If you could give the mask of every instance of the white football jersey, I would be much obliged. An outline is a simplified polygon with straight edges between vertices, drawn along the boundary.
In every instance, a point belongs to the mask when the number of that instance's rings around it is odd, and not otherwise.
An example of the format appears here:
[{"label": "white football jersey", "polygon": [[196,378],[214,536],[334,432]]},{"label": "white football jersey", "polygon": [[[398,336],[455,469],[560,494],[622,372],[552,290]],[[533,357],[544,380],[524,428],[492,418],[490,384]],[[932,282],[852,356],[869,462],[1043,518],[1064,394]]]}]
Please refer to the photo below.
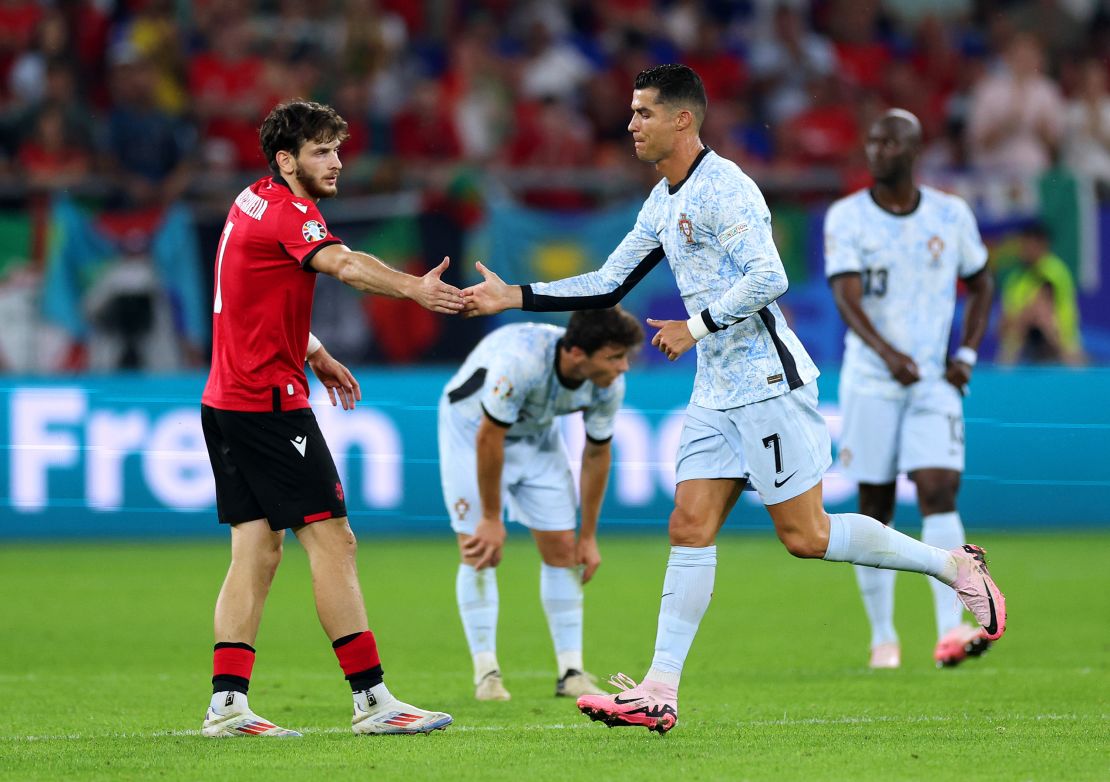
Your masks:
[{"label": "white football jersey", "polygon": [[624,377],[620,376],[607,388],[599,388],[587,379],[572,389],[561,379],[556,369],[558,347],[566,329],[548,324],[522,323],[504,326],[485,336],[471,352],[461,367],[447,384],[443,393],[451,404],[451,411],[476,428],[485,414],[508,427],[507,437],[530,436],[540,434],[552,426],[555,417],[579,411],[583,412],[586,436],[595,441],[606,441],[612,437],[615,417],[623,400],[625,387]]},{"label": "white football jersey", "polygon": [[523,286],[523,310],[554,311],[612,306],[664,258],[668,260],[689,315],[699,315],[711,332],[697,343],[697,372],[691,401],[699,406],[719,410],[734,408],[784,394],[818,377],[818,370],[789,326],[775,301],[787,290],[786,273],[772,238],[770,214],[759,188],[737,165],[707,149],[697,158],[685,180],[670,187],[664,178],[655,186],[638,215],[635,226],[597,271],[561,280]]},{"label": "white football jersey", "polygon": [[[830,278],[846,273],[860,273],[863,286],[862,308],[878,332],[896,349],[914,358],[923,379],[937,379],[944,375],[955,306],[957,278],[969,278],[985,268],[988,256],[971,209],[961,198],[929,187],[921,187],[920,203],[912,213],[897,216],[879,207],[866,188],[835,202],[828,211],[824,224],[826,275]],[[891,396],[901,395],[905,390],[891,375],[882,359],[852,330],[847,331],[842,373],[860,392]]]}]

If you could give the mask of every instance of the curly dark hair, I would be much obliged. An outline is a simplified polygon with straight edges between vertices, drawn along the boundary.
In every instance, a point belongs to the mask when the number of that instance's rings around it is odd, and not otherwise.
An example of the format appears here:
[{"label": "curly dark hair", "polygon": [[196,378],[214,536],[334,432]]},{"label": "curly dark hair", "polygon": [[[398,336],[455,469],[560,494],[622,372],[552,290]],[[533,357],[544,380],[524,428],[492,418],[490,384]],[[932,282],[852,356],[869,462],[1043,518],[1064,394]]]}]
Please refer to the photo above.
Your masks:
[{"label": "curly dark hair", "polygon": [[570,317],[562,343],[565,348],[579,347],[589,355],[610,343],[632,349],[639,346],[644,341],[644,332],[636,318],[619,306],[615,306],[611,308],[575,311]]},{"label": "curly dark hair", "polygon": [[707,100],[705,89],[701,77],[692,69],[682,64],[665,64],[650,68],[639,73],[634,81],[634,89],[639,90],[653,88],[658,89],[658,103],[672,105],[689,109],[694,113],[698,128],[703,123],[706,112]]},{"label": "curly dark hair", "polygon": [[280,170],[276,162],[276,154],[280,151],[286,151],[295,156],[306,142],[330,142],[336,140],[343,141],[348,138],[348,124],[332,107],[311,101],[296,99],[274,106],[260,127],[259,136],[263,153],[272,172],[280,176]]}]

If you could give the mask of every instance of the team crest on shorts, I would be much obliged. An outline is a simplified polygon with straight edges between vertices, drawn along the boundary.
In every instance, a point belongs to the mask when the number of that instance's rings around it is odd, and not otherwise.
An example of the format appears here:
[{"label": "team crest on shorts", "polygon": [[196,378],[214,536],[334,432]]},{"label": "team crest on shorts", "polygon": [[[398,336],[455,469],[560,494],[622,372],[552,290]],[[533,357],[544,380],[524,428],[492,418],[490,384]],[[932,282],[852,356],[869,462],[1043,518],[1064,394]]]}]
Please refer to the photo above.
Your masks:
[{"label": "team crest on shorts", "polygon": [[306,241],[314,242],[324,239],[327,235],[327,229],[322,223],[316,220],[309,220],[302,225],[302,234]]},{"label": "team crest on shorts", "polygon": [[685,238],[686,244],[695,244],[693,237],[693,225],[685,212],[679,214],[681,215],[678,221],[678,228]]},{"label": "team crest on shorts", "polygon": [[945,247],[944,241],[938,235],[934,235],[927,241],[927,247],[932,257],[932,264],[935,265],[939,263],[941,255]]},{"label": "team crest on shorts", "polygon": [[454,504],[453,508],[456,514],[458,521],[464,521],[471,506],[465,498],[460,497]]},{"label": "team crest on shorts", "polygon": [[849,467],[853,458],[853,455],[850,449],[846,448],[842,448],[839,453],[839,457],[841,462],[844,467]]}]

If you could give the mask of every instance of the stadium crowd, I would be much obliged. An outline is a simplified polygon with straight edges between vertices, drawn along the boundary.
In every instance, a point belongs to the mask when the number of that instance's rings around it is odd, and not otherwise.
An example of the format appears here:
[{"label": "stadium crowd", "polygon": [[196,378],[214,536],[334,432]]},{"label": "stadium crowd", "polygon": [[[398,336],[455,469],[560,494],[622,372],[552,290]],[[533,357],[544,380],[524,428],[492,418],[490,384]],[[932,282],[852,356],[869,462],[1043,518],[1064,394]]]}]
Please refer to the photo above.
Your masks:
[{"label": "stadium crowd", "polygon": [[[926,170],[1036,176],[1058,162],[1097,177],[1102,194],[1110,192],[1110,13],[1097,0],[796,0],[557,0],[366,0],[334,1],[168,0],[0,0],[0,198],[5,206],[43,209],[50,192],[65,190],[95,197],[104,206],[131,210],[162,207],[186,196],[192,204],[221,204],[265,168],[256,143],[259,122],[277,101],[304,96],[334,105],[349,122],[351,137],[344,147],[344,195],[419,191],[426,202],[456,197],[476,173],[510,183],[523,203],[556,210],[594,207],[616,188],[624,196],[653,182],[654,172],[628,152],[628,85],[640,70],[660,62],[684,62],[702,74],[713,110],[701,136],[721,155],[736,161],[769,191],[804,200],[827,200],[867,184],[860,134],[888,106],[906,107],[922,119],[927,147],[921,163]],[[456,210],[464,228],[480,213],[480,202]],[[27,252],[42,265],[42,229]]]}]

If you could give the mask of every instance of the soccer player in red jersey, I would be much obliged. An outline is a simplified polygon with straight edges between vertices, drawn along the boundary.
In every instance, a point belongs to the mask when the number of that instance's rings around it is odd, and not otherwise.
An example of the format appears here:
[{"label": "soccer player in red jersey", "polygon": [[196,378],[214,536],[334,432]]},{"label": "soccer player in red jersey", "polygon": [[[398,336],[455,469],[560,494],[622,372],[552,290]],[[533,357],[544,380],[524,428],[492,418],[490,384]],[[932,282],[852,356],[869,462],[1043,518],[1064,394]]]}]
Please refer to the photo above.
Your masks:
[{"label": "soccer player in red jersey", "polygon": [[202,399],[203,428],[216,482],[219,521],[231,527],[232,562],[216,603],[213,695],[202,729],[203,736],[300,736],[255,715],[248,706],[247,692],[255,655],[254,645],[264,603],[280,560],[285,530],[291,529],[308,553],[318,616],[354,694],[354,733],[423,733],[446,727],[453,719],[448,714],[426,711],[397,700],[385,686],[376,645],[368,623],[356,569],[356,541],[348,523],[343,491],[332,457],[310,408],[304,365],[306,358],[336,405],[336,394],[346,410],[361,398],[359,386],[347,368],[330,356],[309,331],[315,272],[326,273],[363,292],[413,299],[429,310],[450,315],[462,311],[461,291],[440,280],[449,258],[420,278],[404,274],[368,254],[350,250],[329,231],[317,205],[318,199],[335,196],[341,167],[338,150],[347,133],[347,123],[329,106],[297,100],[276,106],[260,127],[261,146],[273,173],[241,191],[231,208],[218,245],[215,267],[212,368]]}]

